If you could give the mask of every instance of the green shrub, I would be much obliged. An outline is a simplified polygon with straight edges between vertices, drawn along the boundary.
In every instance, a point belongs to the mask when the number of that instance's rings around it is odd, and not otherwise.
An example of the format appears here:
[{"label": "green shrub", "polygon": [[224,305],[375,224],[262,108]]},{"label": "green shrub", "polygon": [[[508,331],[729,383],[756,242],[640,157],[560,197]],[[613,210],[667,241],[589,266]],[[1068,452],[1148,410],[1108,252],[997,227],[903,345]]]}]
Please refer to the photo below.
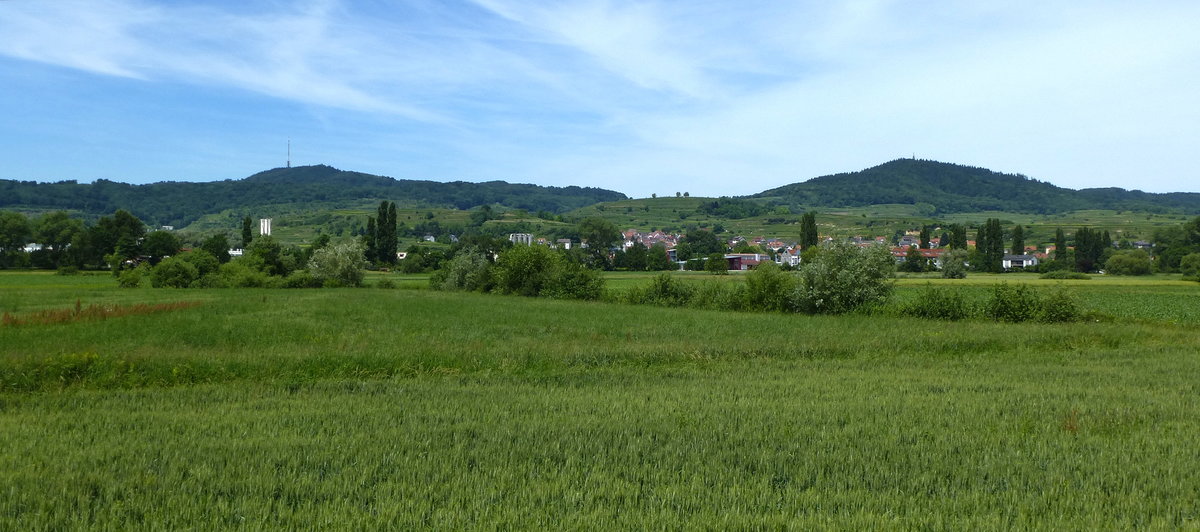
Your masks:
[{"label": "green shrub", "polygon": [[1060,286],[1043,297],[1026,285],[1010,285],[1002,283],[995,286],[991,297],[985,306],[985,315],[992,319],[1013,323],[1029,321],[1054,322],[1065,322],[1078,321],[1083,314],[1074,298]]},{"label": "green shrub", "polygon": [[1105,269],[1107,273],[1115,275],[1149,275],[1152,271],[1152,261],[1149,255],[1145,250],[1138,249],[1118,251],[1105,261]]},{"label": "green shrub", "polygon": [[746,298],[748,307],[753,310],[776,312],[794,310],[792,296],[797,284],[796,277],[789,273],[784,272],[773,262],[762,262],[746,276]]},{"label": "green shrub", "polygon": [[713,253],[708,256],[704,264],[704,270],[715,275],[728,275],[728,264],[724,257],[724,253]]},{"label": "green shrub", "polygon": [[80,271],[78,267],[73,265],[60,266],[56,271],[56,275],[65,276],[70,276],[79,275]]},{"label": "green shrub", "polygon": [[734,283],[714,281],[708,281],[700,283],[695,283],[691,286],[692,290],[688,304],[692,308],[715,310],[742,311],[748,308],[746,289],[746,285],[742,283]]},{"label": "green shrub", "polygon": [[519,244],[501,253],[496,263],[496,287],[499,292],[533,297],[540,295],[543,290],[549,287],[558,271],[562,258],[552,250],[544,246],[534,245],[526,246]]},{"label": "green shrub", "polygon": [[142,266],[122,271],[118,274],[117,278],[118,286],[122,288],[138,288],[141,284],[149,265],[142,264]]},{"label": "green shrub", "polygon": [[282,280],[280,284],[281,288],[319,288],[323,286],[323,282],[315,277],[309,272],[305,270],[298,270],[289,275]]},{"label": "green shrub", "polygon": [[626,301],[633,304],[645,304],[675,307],[685,306],[690,303],[694,290],[692,286],[676,279],[670,273],[663,273],[654,277],[649,284],[632,288],[626,294]]},{"label": "green shrub", "polygon": [[375,284],[376,288],[385,289],[394,289],[398,287],[395,281],[389,278],[385,278],[380,280]]},{"label": "green shrub", "polygon": [[1039,321],[1048,323],[1080,321],[1083,313],[1073,296],[1060,286],[1050,291],[1043,297],[1039,299],[1035,318]]},{"label": "green shrub", "polygon": [[832,242],[821,247],[812,260],[802,264],[800,285],[793,291],[793,304],[796,309],[812,313],[845,313],[867,305],[880,303],[887,300],[894,288],[895,262],[888,247],[876,245],[860,247],[848,242]]},{"label": "green shrub", "polygon": [[922,318],[957,321],[974,317],[979,312],[973,303],[965,298],[959,290],[933,287],[932,285],[927,285],[926,289],[921,292],[917,298],[902,307],[901,312],[906,315]]},{"label": "green shrub", "polygon": [[363,246],[356,241],[346,241],[328,245],[314,251],[306,268],[314,279],[321,282],[325,286],[349,286],[354,287],[361,286],[365,275],[364,270],[368,265],[363,257]]},{"label": "green shrub", "polygon": [[1029,287],[1023,284],[1011,285],[1005,282],[994,286],[990,298],[985,305],[985,315],[991,319],[1013,323],[1029,321],[1037,314],[1037,302],[1034,295]]},{"label": "green shrub", "polygon": [[969,255],[966,250],[956,249],[945,253],[942,257],[942,266],[941,273],[943,278],[954,279],[962,279],[967,277],[967,270],[966,261]]},{"label": "green shrub", "polygon": [[220,265],[220,261],[209,252],[203,249],[196,249],[174,256],[189,263],[196,267],[198,274],[202,277],[216,271]]},{"label": "green shrub", "polygon": [[1200,253],[1192,253],[1182,257],[1180,261],[1180,270],[1185,278],[1200,280]]},{"label": "green shrub", "polygon": [[152,269],[150,274],[152,286],[156,288],[187,288],[200,278],[200,274],[196,266],[180,257],[167,257]]},{"label": "green shrub", "polygon": [[1040,275],[1040,279],[1069,280],[1087,280],[1092,278],[1084,273],[1061,269],[1049,271]]},{"label": "green shrub", "polygon": [[200,281],[212,287],[235,288],[245,288],[268,287],[273,284],[272,279],[267,274],[248,264],[242,257],[228,263],[221,265],[212,279],[204,279]]},{"label": "green shrub", "polygon": [[562,299],[591,300],[598,300],[602,297],[604,290],[604,280],[599,271],[574,262],[562,262],[551,282],[542,293],[547,297]]},{"label": "green shrub", "polygon": [[273,237],[266,235],[254,239],[246,249],[241,260],[248,266],[268,275],[275,276],[285,276],[291,273],[296,266],[294,257],[286,253],[282,246]]},{"label": "green shrub", "polygon": [[459,252],[430,278],[430,286],[436,290],[458,291],[487,291],[492,289],[495,285],[492,263],[488,259],[486,255],[477,249],[471,248]]}]

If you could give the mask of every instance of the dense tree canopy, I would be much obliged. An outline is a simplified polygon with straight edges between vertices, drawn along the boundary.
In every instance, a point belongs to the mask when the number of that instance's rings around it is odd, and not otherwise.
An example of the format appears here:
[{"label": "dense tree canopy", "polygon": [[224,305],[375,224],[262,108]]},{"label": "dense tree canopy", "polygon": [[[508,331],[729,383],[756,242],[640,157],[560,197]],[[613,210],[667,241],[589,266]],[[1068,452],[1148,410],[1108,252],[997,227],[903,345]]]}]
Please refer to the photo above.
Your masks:
[{"label": "dense tree canopy", "polygon": [[690,246],[690,250],[693,256],[702,256],[726,251],[726,247],[713,232],[704,230],[697,230],[688,233],[682,241]]},{"label": "dense tree canopy", "polygon": [[180,239],[170,231],[164,231],[160,230],[147,234],[141,248],[143,254],[149,256],[152,264],[156,264],[161,260],[166,257],[174,255],[179,251],[182,246]]},{"label": "dense tree canopy", "polygon": [[1155,251],[1158,261],[1158,270],[1166,272],[1172,272],[1179,271],[1182,258],[1188,254],[1200,252],[1200,215],[1179,226],[1170,227],[1157,230],[1154,235]]},{"label": "dense tree canopy", "polygon": [[1085,273],[1098,270],[1102,265],[1100,261],[1103,256],[1104,250],[1110,246],[1109,239],[1106,234],[1087,227],[1081,227],[1074,235],[1075,246],[1074,253],[1076,270]]},{"label": "dense tree canopy", "polygon": [[0,208],[21,206],[48,209],[68,209],[98,215],[125,208],[156,225],[185,226],[205,214],[264,205],[290,203],[355,204],[365,198],[403,198],[412,202],[463,209],[489,204],[539,211],[562,212],[600,202],[626,199],[625,194],[597,188],[567,187],[551,187],[495,181],[480,183],[403,180],[355,172],[342,171],[328,166],[320,165],[268,170],[244,179],[202,183],[170,182],[136,185],[100,180],[90,184],[81,184],[71,181],[52,183],[0,180]]},{"label": "dense tree canopy", "polygon": [[767,212],[766,207],[759,202],[745,199],[723,197],[719,199],[703,203],[697,208],[698,212],[730,219],[739,219],[762,215]]},{"label": "dense tree canopy", "polygon": [[621,233],[613,223],[602,218],[593,217],[587,218],[580,222],[578,229],[581,240],[586,241],[589,247],[596,250],[605,251],[617,245],[621,238]]},{"label": "dense tree canopy", "polygon": [[27,217],[19,213],[5,211],[0,213],[0,251],[10,251],[22,248],[25,244],[29,243],[33,234],[31,225]]}]

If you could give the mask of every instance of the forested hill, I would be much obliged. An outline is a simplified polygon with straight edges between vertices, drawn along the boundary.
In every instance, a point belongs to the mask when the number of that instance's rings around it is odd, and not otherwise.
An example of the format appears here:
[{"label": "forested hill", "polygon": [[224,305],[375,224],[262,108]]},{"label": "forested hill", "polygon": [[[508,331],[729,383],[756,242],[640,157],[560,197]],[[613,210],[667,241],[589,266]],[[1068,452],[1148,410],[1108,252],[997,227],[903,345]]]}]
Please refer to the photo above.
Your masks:
[{"label": "forested hill", "polygon": [[1157,194],[1113,188],[1072,190],[1018,175],[998,173],[982,168],[925,160],[899,159],[862,171],[825,176],[765,191],[751,197],[773,199],[793,205],[820,207],[847,207],[894,203],[909,204],[923,203],[933,205],[939,214],[985,211],[989,210],[1045,214],[1084,209],[1136,210],[1158,212],[1169,210],[1200,212],[1200,193],[1175,193]]},{"label": "forested hill", "polygon": [[100,180],[88,185],[72,182],[46,183],[0,180],[0,208],[55,209],[76,210],[95,215],[110,214],[119,208],[127,209],[148,223],[183,226],[206,214],[261,205],[319,202],[325,205],[366,200],[387,200],[399,202],[414,202],[465,209],[485,204],[497,204],[532,211],[562,212],[599,202],[626,199],[622,193],[591,187],[552,187],[496,181],[481,183],[404,180],[336,169],[328,166],[320,165],[289,168],[279,168],[259,173],[244,179],[202,183],[170,182],[136,185]]}]

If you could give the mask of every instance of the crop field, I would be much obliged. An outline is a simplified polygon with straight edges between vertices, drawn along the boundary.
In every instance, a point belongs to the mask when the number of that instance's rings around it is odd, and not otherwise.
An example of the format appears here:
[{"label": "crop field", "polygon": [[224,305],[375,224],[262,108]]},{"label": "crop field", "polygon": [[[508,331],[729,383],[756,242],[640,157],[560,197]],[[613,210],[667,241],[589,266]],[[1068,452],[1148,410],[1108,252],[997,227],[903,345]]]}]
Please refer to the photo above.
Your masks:
[{"label": "crop field", "polygon": [[[400,289],[118,289],[110,276],[0,272],[0,386],[0,529],[608,529],[717,528],[1194,529],[1200,526],[1200,340],[1198,286],[1166,278],[1132,281],[1104,278],[1062,283],[1086,305],[1111,309],[1106,321],[1063,324],[944,322],[881,316],[814,316],[725,312],[423,291],[424,276],[373,275],[368,282],[391,279]],[[956,286],[983,294],[994,282],[1039,279],[973,275]],[[899,281],[898,297],[950,280],[913,278]],[[610,277],[613,290],[647,280],[641,273]],[[16,321],[53,315],[51,322]]]}]

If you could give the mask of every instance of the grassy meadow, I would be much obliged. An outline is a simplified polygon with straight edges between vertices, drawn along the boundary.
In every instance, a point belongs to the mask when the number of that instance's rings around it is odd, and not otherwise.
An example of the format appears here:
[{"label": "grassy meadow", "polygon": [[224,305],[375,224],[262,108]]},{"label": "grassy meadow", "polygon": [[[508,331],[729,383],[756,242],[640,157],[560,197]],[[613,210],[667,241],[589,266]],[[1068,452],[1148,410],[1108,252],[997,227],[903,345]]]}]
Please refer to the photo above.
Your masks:
[{"label": "grassy meadow", "polygon": [[[1135,281],[1107,278],[1060,282],[1089,309],[1103,306],[1111,320],[1065,324],[941,322],[884,316],[808,316],[705,311],[427,291],[424,276],[373,275],[368,282],[391,279],[400,289],[238,290],[118,289],[111,276],[0,272],[0,311],[15,320],[59,311],[57,322],[0,325],[0,530],[161,528],[345,529],[882,528],[1195,529],[1200,521],[1200,286],[1165,278]],[[908,297],[929,282],[984,293],[998,280],[1049,283],[1029,278],[972,276],[965,280],[901,278],[896,298]],[[76,305],[128,310],[104,319],[70,313]],[[643,273],[610,277],[613,290],[645,281]],[[134,311],[135,304],[196,303],[182,309]]]}]

